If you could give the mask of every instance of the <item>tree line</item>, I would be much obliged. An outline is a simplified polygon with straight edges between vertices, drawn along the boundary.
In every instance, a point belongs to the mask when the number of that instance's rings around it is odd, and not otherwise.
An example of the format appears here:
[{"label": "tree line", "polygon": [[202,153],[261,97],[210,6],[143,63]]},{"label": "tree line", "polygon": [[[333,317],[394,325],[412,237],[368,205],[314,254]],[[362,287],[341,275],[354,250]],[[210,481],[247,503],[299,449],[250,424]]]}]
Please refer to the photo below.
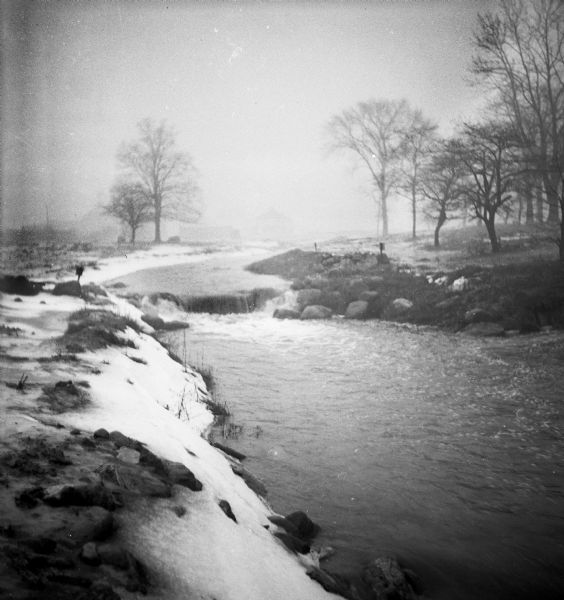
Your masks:
[{"label": "tree line", "polygon": [[475,84],[481,86],[487,96],[487,104],[480,119],[460,124],[452,136],[441,138],[437,133],[437,125],[404,100],[375,99],[362,102],[332,117],[327,126],[330,150],[351,152],[370,177],[381,215],[383,236],[388,234],[389,201],[394,197],[403,196],[410,200],[413,238],[417,236],[417,215],[420,210],[435,224],[435,245],[440,246],[440,229],[448,219],[465,214],[485,224],[493,253],[501,250],[496,231],[496,218],[514,211],[528,223],[535,222],[560,223],[559,258],[564,261],[564,4],[561,0],[500,0],[498,10],[479,14],[473,40],[474,52],[470,70]]}]

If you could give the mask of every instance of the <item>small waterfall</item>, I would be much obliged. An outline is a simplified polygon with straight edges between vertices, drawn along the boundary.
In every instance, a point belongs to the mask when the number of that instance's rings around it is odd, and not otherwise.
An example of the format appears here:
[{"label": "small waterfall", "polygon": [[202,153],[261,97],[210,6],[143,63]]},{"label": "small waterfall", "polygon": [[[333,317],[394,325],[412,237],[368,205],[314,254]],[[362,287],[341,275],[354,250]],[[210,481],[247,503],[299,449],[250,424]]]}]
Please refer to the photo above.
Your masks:
[{"label": "small waterfall", "polygon": [[277,309],[288,309],[297,310],[298,307],[297,302],[297,292],[293,290],[286,290],[283,294],[270,299],[265,303],[263,307],[263,311],[271,314]]},{"label": "small waterfall", "polygon": [[198,296],[187,296],[182,299],[182,307],[188,312],[219,314],[230,314],[249,313],[262,308],[270,299],[278,295],[279,292],[271,288],[258,288],[249,292],[245,292],[233,294],[225,294]]}]

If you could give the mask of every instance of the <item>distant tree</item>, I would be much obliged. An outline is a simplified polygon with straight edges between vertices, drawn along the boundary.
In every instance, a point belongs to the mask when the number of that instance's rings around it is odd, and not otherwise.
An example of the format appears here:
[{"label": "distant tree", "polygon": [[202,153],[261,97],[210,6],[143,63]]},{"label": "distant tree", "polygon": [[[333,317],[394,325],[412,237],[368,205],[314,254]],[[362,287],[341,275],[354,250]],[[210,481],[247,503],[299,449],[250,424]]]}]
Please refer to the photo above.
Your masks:
[{"label": "distant tree", "polygon": [[432,149],[431,159],[422,169],[419,175],[422,193],[426,200],[424,214],[435,224],[434,233],[434,245],[437,249],[440,245],[439,235],[441,229],[448,219],[453,217],[463,206],[463,199],[465,191],[462,182],[465,175],[465,170],[458,156],[458,145],[450,140],[436,141]]},{"label": "distant tree", "polygon": [[139,138],[121,146],[118,155],[118,163],[127,179],[139,185],[152,205],[152,215],[155,226],[155,242],[161,242],[161,220],[166,217],[191,222],[197,221],[202,215],[199,190],[195,180],[196,173],[190,157],[187,153],[177,151],[174,131],[163,120],[158,124],[149,118],[138,122]]},{"label": "distant tree", "polygon": [[153,218],[153,206],[151,201],[142,185],[135,183],[121,182],[114,185],[111,191],[111,200],[104,208],[105,212],[115,217],[129,227],[130,231],[130,243],[135,244],[136,233],[140,226],[146,222],[150,222]]},{"label": "distant tree", "polygon": [[564,261],[564,2],[560,0],[499,0],[499,11],[480,14],[474,41],[477,52],[474,58],[472,70],[479,80],[487,84],[498,96],[506,106],[506,115],[519,135],[521,145],[528,150],[529,169],[535,170],[540,174],[549,207],[548,220],[553,222],[558,221],[558,208],[560,204],[560,258]]},{"label": "distant tree", "polygon": [[331,150],[341,150],[352,151],[369,172],[373,183],[378,192],[379,207],[382,220],[382,236],[388,236],[388,199],[391,192],[397,188],[401,180],[401,164],[402,152],[405,145],[405,133],[410,120],[411,110],[406,100],[370,100],[359,104],[331,118],[327,127]]},{"label": "distant tree", "polygon": [[507,208],[513,197],[514,179],[521,174],[516,157],[517,142],[514,130],[510,125],[493,122],[487,122],[479,124],[465,124],[460,136],[454,143],[457,156],[465,170],[466,176],[462,185],[463,193],[471,208],[474,217],[483,222],[487,230],[493,253],[499,252],[500,246],[495,227],[496,215]]},{"label": "distant tree", "polygon": [[422,194],[422,180],[421,175],[422,169],[430,157],[430,149],[434,139],[437,126],[431,121],[425,118],[420,110],[413,110],[411,114],[404,136],[402,151],[403,156],[401,189],[408,194],[411,203],[412,221],[412,238],[416,240],[417,234],[416,228],[418,201]]}]

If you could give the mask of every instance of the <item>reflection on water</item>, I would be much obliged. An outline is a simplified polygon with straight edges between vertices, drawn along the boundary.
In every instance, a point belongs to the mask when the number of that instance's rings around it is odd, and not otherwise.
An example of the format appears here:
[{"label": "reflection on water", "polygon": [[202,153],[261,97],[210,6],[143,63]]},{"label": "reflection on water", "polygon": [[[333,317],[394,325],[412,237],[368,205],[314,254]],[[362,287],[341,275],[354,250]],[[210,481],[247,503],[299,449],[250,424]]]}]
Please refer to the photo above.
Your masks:
[{"label": "reflection on water", "polygon": [[[345,571],[374,556],[390,553],[399,557],[423,578],[427,596],[440,599],[560,598],[564,584],[564,511],[562,473],[564,450],[562,340],[554,336],[492,342],[383,323],[279,321],[264,313],[247,315],[190,315],[191,328],[186,331],[187,353],[193,363],[212,367],[220,395],[233,407],[236,422],[244,425],[243,435],[229,443],[249,456],[245,465],[267,484],[271,503],[279,513],[304,508],[323,528],[324,541],[338,550],[328,567]],[[554,343],[531,346],[534,339]]]}]

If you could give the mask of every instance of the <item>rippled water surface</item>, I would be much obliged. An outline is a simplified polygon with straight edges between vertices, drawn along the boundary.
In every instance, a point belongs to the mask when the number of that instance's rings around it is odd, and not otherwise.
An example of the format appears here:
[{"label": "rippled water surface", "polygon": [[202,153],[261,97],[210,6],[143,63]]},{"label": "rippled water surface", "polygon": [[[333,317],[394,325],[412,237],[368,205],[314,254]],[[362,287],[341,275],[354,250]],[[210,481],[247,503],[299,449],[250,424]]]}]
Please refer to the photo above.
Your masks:
[{"label": "rippled water surface", "polygon": [[[195,365],[212,367],[219,395],[231,405],[236,423],[244,426],[242,435],[227,442],[248,455],[247,467],[266,483],[273,508],[282,513],[302,507],[323,527],[323,540],[338,551],[327,567],[345,572],[374,556],[394,553],[422,577],[427,597],[444,599],[496,598],[561,598],[564,590],[564,500],[562,470],[564,459],[564,355],[561,337],[549,335],[500,341],[480,340],[379,322],[347,322],[337,319],[325,322],[276,321],[266,312],[247,315],[190,315],[191,328],[186,332],[187,354]],[[172,280],[160,290],[181,293]],[[151,292],[151,280],[137,289]],[[183,334],[176,334],[178,343],[184,344]]]}]

